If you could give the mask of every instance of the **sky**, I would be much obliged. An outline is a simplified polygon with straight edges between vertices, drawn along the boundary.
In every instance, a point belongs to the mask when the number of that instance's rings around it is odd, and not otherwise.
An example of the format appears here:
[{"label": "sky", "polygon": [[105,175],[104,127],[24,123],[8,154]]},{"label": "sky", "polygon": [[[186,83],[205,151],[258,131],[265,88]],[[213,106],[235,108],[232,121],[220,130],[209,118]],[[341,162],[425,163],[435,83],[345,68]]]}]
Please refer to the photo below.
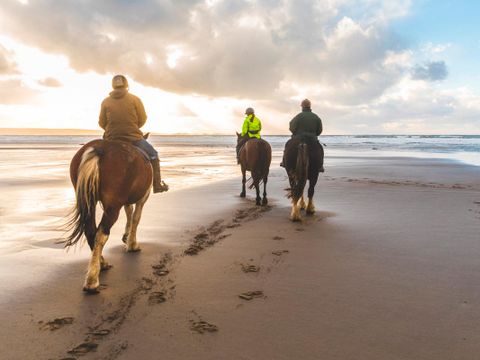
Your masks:
[{"label": "sky", "polygon": [[114,74],[123,74],[129,79],[130,92],[140,97],[144,103],[148,117],[144,130],[162,134],[232,134],[241,128],[246,107],[252,107],[263,123],[263,134],[288,134],[288,122],[300,111],[301,99],[311,99],[313,111],[322,118],[325,134],[480,134],[480,74],[477,70],[480,58],[480,30],[477,19],[480,12],[480,1],[417,0],[326,0],[320,1],[298,0],[81,0],[1,0],[0,8],[0,128],[45,128],[98,129],[98,116],[101,102],[111,90],[111,79]]}]

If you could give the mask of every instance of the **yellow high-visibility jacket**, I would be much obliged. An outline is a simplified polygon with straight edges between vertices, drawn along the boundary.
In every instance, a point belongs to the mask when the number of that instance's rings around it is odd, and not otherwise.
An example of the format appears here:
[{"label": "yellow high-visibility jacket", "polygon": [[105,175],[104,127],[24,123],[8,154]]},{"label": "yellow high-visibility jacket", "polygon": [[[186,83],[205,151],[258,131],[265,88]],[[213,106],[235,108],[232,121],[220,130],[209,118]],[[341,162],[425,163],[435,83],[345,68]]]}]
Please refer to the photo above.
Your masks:
[{"label": "yellow high-visibility jacket", "polygon": [[242,127],[242,131],[241,136],[245,136],[247,133],[250,138],[254,137],[259,139],[261,138],[260,133],[262,127],[260,119],[259,119],[254,115],[247,115],[245,119]]}]

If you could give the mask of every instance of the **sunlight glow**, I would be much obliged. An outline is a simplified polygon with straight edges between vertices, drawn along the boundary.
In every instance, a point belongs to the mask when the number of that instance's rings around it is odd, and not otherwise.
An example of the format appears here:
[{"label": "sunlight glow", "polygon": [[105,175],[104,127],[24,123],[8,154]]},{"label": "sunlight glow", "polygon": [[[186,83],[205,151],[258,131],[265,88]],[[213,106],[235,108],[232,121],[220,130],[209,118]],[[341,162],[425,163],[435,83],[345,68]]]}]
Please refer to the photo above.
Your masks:
[{"label": "sunlight glow", "polygon": [[176,45],[170,45],[167,49],[168,52],[166,61],[169,68],[175,68],[177,65],[178,60],[184,55],[183,51]]}]

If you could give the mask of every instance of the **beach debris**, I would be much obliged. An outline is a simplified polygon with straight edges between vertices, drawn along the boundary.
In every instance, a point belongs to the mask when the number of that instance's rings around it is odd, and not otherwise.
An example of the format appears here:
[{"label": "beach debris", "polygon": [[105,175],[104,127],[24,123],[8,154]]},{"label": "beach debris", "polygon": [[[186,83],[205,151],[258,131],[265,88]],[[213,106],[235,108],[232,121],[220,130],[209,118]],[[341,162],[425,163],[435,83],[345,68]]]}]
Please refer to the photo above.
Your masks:
[{"label": "beach debris", "polygon": [[203,320],[195,321],[191,320],[190,322],[191,324],[190,329],[201,334],[208,332],[212,333],[213,332],[217,332],[219,328],[215,325],[207,322]]},{"label": "beach debris", "polygon": [[65,325],[69,325],[73,323],[75,318],[71,317],[65,317],[63,318],[57,318],[51,321],[49,321],[45,323],[42,321],[39,322],[40,328],[40,330],[47,330],[54,331],[59,329],[65,326]]},{"label": "beach debris", "polygon": [[242,271],[246,273],[255,272],[255,273],[260,271],[260,267],[255,265],[249,265],[241,264],[242,270]]},{"label": "beach debris", "polygon": [[259,298],[264,297],[264,295],[263,291],[259,290],[255,290],[257,291],[252,291],[243,293],[239,295],[238,296],[242,299],[249,301],[255,298]]},{"label": "beach debris", "polygon": [[98,346],[98,344],[93,342],[86,342],[81,344],[66,353],[68,353],[74,355],[83,355],[96,350]]},{"label": "beach debris", "polygon": [[158,304],[162,303],[166,301],[166,294],[164,291],[161,291],[157,292],[153,292],[149,297],[149,303],[152,304]]},{"label": "beach debris", "polygon": [[272,254],[276,256],[280,256],[284,254],[289,253],[289,250],[280,250],[276,251],[273,251]]}]

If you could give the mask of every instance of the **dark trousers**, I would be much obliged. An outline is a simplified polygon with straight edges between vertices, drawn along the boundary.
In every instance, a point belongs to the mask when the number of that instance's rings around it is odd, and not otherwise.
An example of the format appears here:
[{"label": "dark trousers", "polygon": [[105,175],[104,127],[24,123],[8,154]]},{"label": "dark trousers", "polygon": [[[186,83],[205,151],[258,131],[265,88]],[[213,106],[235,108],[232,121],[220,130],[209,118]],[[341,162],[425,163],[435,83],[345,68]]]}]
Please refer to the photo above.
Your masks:
[{"label": "dark trousers", "polygon": [[158,154],[157,152],[151,144],[146,141],[148,140],[142,139],[141,140],[135,141],[133,143],[134,146],[138,147],[144,151],[149,156],[149,160],[153,160],[158,159]]}]

